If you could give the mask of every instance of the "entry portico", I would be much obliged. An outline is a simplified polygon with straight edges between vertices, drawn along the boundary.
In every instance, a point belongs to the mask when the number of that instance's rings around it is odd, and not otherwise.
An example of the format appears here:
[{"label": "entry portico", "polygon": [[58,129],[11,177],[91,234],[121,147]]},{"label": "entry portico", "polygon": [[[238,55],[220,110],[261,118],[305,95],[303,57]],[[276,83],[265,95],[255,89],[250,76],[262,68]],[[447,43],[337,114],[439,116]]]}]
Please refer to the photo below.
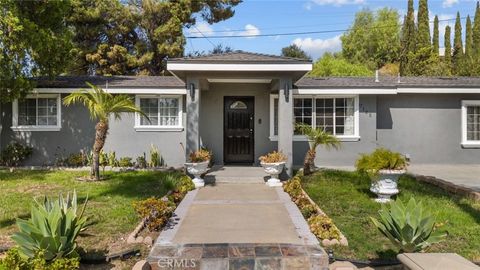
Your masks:
[{"label": "entry portico", "polygon": [[[286,166],[288,175],[291,175],[293,160],[293,97],[292,92],[293,84],[312,69],[312,63],[306,60],[236,51],[229,53],[203,56],[191,58],[179,58],[168,60],[167,69],[175,76],[185,83],[187,88],[186,103],[186,155],[203,146],[209,148],[213,151],[215,162],[220,164],[233,163],[253,164],[257,163],[258,157],[274,149],[283,152],[288,158]],[[276,122],[278,143],[270,140],[270,121]],[[278,102],[270,103],[271,94],[278,95]],[[270,115],[270,105],[275,107],[277,117]]]}]

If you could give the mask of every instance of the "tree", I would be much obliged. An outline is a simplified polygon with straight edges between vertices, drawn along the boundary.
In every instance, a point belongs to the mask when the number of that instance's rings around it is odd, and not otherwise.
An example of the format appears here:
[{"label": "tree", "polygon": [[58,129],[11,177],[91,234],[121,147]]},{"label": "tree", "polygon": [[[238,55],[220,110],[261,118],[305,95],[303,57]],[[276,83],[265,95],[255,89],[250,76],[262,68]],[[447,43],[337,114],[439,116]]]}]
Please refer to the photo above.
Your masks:
[{"label": "tree", "polygon": [[417,17],[417,32],[416,36],[417,44],[417,48],[422,48],[431,47],[430,27],[429,20],[428,8],[428,4],[427,0],[419,0],[419,7]]},{"label": "tree", "polygon": [[473,56],[476,61],[480,58],[480,3],[478,2],[477,1],[475,16],[474,21],[472,38],[473,40]]},{"label": "tree", "polygon": [[346,33],[341,37],[342,43],[342,54],[345,59],[352,63],[366,65],[369,69],[374,70],[380,68],[388,63],[393,63],[399,61],[400,47],[400,31],[399,16],[396,10],[387,8],[383,8],[374,13],[369,10],[363,10],[356,13],[354,23]]},{"label": "tree", "polygon": [[444,63],[450,67],[451,70],[452,64],[452,56],[451,37],[451,27],[447,25],[445,29],[444,44],[445,49],[444,56]]},{"label": "tree", "polygon": [[460,13],[458,11],[457,14],[455,25],[454,41],[453,48],[452,63],[453,61],[453,70],[455,74],[459,74],[462,67],[464,56],[463,44],[462,39],[462,29],[460,17]]},{"label": "tree", "polygon": [[297,58],[302,59],[311,60],[311,57],[303,50],[298,46],[296,44],[292,44],[292,45],[282,48],[281,53],[282,56],[287,57]]},{"label": "tree", "polygon": [[464,58],[464,63],[461,70],[460,75],[465,76],[469,76],[474,75],[474,71],[473,46],[473,31],[470,16],[467,16],[466,25],[465,51]]},{"label": "tree", "polygon": [[373,72],[369,68],[364,65],[358,64],[353,64],[342,58],[336,57],[329,53],[325,53],[320,59],[315,62],[312,70],[309,74],[313,76],[372,76]]},{"label": "tree", "polygon": [[337,149],[340,147],[341,143],[335,136],[331,134],[326,132],[320,128],[314,128],[310,125],[304,124],[297,124],[295,128],[307,137],[309,142],[309,149],[305,155],[304,164],[304,175],[310,175],[315,164],[316,150],[318,146],[323,145],[326,149],[333,148]]},{"label": "tree", "polygon": [[0,102],[6,102],[23,97],[35,86],[30,78],[34,76],[47,76],[51,77],[64,71],[69,62],[70,51],[72,46],[70,38],[71,34],[64,18],[70,7],[70,3],[66,1],[32,1],[0,0]]},{"label": "tree", "polygon": [[437,14],[434,19],[433,37],[432,43],[433,51],[434,54],[437,55],[439,54],[439,20]]},{"label": "tree", "polygon": [[122,119],[121,118],[122,113],[139,113],[146,117],[144,113],[138,108],[129,96],[125,95],[113,95],[94,85],[87,83],[87,84],[91,89],[88,90],[84,89],[72,93],[63,99],[63,103],[67,106],[78,103],[83,104],[89,111],[91,118],[98,121],[95,127],[95,140],[93,146],[93,159],[90,176],[93,179],[100,180],[99,165],[99,156],[105,144],[109,128],[109,121],[112,117],[116,120]]},{"label": "tree", "polygon": [[407,14],[404,19],[404,23],[402,28],[401,39],[401,56],[400,71],[401,75],[406,75],[408,67],[409,55],[410,54],[415,52],[416,45],[415,34],[415,18],[413,4],[413,0],[408,0],[408,9]]}]

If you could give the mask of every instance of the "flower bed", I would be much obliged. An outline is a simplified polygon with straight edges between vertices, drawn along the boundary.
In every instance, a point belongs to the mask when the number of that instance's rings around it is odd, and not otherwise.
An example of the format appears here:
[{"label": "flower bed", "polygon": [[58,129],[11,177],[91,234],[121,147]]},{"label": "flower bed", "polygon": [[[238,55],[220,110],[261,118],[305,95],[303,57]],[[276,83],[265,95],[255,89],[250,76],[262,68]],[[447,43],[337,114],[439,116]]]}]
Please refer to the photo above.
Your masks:
[{"label": "flower bed", "polygon": [[307,221],[311,231],[319,239],[320,239],[323,246],[330,246],[337,245],[348,246],[348,242],[346,238],[336,226],[333,222],[307,194],[303,189],[301,185],[301,181],[300,177],[296,176],[285,183],[284,187],[284,191],[290,195],[293,201],[299,208],[302,214]]}]

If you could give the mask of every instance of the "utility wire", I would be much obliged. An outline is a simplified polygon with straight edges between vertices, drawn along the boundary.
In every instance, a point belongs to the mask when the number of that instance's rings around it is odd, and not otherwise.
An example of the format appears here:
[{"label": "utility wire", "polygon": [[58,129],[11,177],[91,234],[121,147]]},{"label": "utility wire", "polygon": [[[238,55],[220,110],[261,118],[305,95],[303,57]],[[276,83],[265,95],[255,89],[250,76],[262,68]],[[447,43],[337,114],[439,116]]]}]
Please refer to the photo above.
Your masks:
[{"label": "utility wire", "polygon": [[[197,32],[201,34],[203,38],[204,38],[213,46],[213,50],[216,46],[218,45],[216,45],[202,32],[194,25],[193,26],[197,31]],[[185,37],[188,38],[190,37]],[[199,36],[198,38],[200,38]]]},{"label": "utility wire", "polygon": [[[200,32],[203,37],[195,36],[187,36],[186,39],[197,39],[206,38],[213,46],[213,43],[208,39],[231,38],[235,38],[258,37],[270,37],[279,36],[302,35],[315,34],[332,33],[336,33],[349,31],[354,28],[346,28],[348,29],[327,30],[317,31],[295,32],[283,33],[261,34],[251,35],[247,34],[243,35],[229,35],[211,36],[208,38]],[[388,28],[398,26],[396,25],[385,25],[387,26],[370,27],[365,29],[371,29],[369,30],[384,28]],[[439,22],[452,21],[456,21],[456,17],[451,19],[447,19],[439,20]],[[466,17],[461,17],[460,20],[466,19]],[[431,20],[430,23],[434,23]]]}]

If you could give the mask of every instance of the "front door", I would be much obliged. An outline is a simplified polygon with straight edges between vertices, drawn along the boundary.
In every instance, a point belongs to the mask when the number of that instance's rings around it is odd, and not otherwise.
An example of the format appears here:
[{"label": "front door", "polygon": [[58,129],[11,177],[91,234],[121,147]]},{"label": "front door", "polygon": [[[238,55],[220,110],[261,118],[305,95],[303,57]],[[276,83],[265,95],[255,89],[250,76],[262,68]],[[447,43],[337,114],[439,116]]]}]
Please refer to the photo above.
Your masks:
[{"label": "front door", "polygon": [[224,97],[224,163],[254,163],[254,97]]}]

